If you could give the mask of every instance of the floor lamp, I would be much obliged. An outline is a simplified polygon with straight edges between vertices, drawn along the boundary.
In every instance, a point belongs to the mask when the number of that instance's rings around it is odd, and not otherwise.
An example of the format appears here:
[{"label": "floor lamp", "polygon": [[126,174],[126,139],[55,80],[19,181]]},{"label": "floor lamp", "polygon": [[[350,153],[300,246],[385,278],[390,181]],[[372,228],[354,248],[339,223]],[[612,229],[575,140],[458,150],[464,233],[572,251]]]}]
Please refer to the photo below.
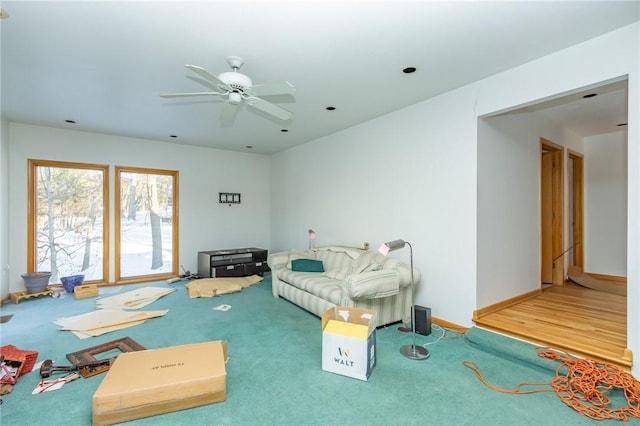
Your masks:
[{"label": "floor lamp", "polygon": [[411,244],[401,239],[398,239],[385,243],[379,248],[379,252],[385,256],[390,252],[402,248],[406,245],[408,245],[410,249],[411,287],[411,308],[412,314],[411,329],[413,336],[413,343],[410,345],[405,345],[400,348],[400,353],[409,359],[418,360],[422,360],[427,359],[430,355],[429,351],[422,346],[416,346],[416,335],[415,328],[416,316],[414,304],[414,279],[413,256]]},{"label": "floor lamp", "polygon": [[311,229],[308,230],[309,240],[309,249],[312,249],[313,247],[313,241],[316,237],[316,232]]}]

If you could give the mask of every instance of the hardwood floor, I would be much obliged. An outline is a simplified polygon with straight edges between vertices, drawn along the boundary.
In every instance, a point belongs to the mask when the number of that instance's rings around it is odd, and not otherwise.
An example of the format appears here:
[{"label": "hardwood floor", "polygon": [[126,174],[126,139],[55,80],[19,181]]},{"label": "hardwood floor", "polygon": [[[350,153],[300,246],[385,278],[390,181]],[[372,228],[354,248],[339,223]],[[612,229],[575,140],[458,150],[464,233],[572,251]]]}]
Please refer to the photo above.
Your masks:
[{"label": "hardwood floor", "polygon": [[626,305],[626,297],[587,288],[569,282],[564,286],[551,286],[544,289],[539,294],[524,300],[474,318],[477,326],[492,330],[523,339],[542,346],[558,349],[580,357],[590,358],[602,362],[614,364],[626,370],[630,370],[632,363],[632,355],[627,348]]}]

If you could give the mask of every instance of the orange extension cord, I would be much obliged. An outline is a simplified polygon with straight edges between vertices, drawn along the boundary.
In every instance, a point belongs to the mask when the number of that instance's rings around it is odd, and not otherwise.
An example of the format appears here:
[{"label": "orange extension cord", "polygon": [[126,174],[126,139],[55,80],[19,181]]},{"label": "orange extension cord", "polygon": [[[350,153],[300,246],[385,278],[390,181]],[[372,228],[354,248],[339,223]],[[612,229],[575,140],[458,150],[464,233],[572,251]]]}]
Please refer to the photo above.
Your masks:
[{"label": "orange extension cord", "polygon": [[[640,382],[629,373],[613,365],[600,363],[591,360],[571,358],[567,353],[563,358],[558,352],[536,348],[538,356],[551,360],[563,362],[556,369],[556,376],[548,383],[539,383],[523,382],[518,384],[514,390],[503,389],[489,384],[481,374],[477,365],[470,361],[463,361],[463,365],[473,370],[478,379],[486,386],[495,391],[511,394],[528,394],[540,392],[555,392],[564,403],[581,414],[595,420],[615,419],[625,421],[630,417],[640,418]],[[606,393],[616,388],[622,389],[628,406],[616,408],[608,408],[611,402]],[[522,386],[550,386],[554,389],[542,389],[522,390]]]}]

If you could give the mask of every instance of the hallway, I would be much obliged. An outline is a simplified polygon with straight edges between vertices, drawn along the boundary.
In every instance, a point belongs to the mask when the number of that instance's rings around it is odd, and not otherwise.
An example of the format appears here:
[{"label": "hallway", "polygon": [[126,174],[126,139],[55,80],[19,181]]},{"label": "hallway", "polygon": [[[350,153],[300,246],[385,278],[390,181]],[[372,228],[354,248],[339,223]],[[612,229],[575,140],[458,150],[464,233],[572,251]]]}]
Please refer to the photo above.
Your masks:
[{"label": "hallway", "polygon": [[544,289],[540,294],[510,306],[482,315],[475,319],[477,326],[529,341],[533,343],[567,352],[574,355],[616,365],[626,370],[630,370],[632,363],[632,355],[628,349],[626,340],[627,332],[627,301],[625,296],[618,295],[590,289],[569,282],[564,286],[551,286]]}]

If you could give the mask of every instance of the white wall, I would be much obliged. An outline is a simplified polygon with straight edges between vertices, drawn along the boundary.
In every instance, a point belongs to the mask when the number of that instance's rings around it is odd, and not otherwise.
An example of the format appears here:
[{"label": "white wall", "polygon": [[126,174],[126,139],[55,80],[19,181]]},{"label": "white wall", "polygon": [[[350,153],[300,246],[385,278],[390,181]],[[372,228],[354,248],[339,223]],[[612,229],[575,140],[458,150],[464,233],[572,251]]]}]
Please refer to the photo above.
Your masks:
[{"label": "white wall", "polygon": [[[318,244],[348,241],[368,241],[376,250],[382,242],[402,238],[413,244],[415,266],[423,273],[416,300],[431,308],[434,315],[457,323],[468,324],[475,306],[476,128],[476,117],[473,110],[474,92],[464,88],[447,94],[273,156],[272,247],[276,250],[285,250],[291,247],[307,247],[307,228],[316,230]],[[391,254],[408,262],[410,252],[406,249]]]},{"label": "white wall", "polygon": [[[630,98],[628,114],[629,125],[628,129],[627,148],[628,159],[627,166],[627,182],[628,186],[627,209],[627,285],[628,289],[627,298],[627,346],[634,354],[636,361],[632,368],[632,372],[636,378],[640,377],[640,362],[636,362],[640,356],[640,103],[637,98],[640,91],[640,77],[637,69],[629,83],[629,90]],[[638,48],[632,58],[638,64]]]},{"label": "white wall", "polygon": [[[417,266],[424,274],[415,303],[431,307],[433,316],[470,327],[473,310],[478,309],[477,299],[490,304],[519,293],[505,287],[511,284],[514,271],[501,268],[495,271],[494,280],[504,285],[488,288],[478,286],[476,271],[489,271],[495,259],[476,256],[477,230],[492,213],[482,204],[482,218],[477,210],[478,175],[484,176],[488,171],[477,171],[480,160],[477,151],[478,117],[493,115],[625,76],[629,78],[629,217],[639,217],[639,177],[636,171],[640,166],[638,109],[639,43],[640,23],[629,26],[418,104],[274,156],[273,173],[272,230],[274,250],[306,245],[306,229],[311,228],[317,231],[319,240],[368,240],[374,247],[386,240],[403,237],[414,245]],[[636,355],[640,354],[640,319],[638,306],[640,301],[640,273],[637,267],[628,268],[629,295],[628,324],[628,346]],[[640,235],[637,224],[630,219],[628,257],[638,264],[639,256],[637,240]],[[523,264],[523,252],[518,250],[506,252],[502,263]],[[500,208],[519,208],[514,204],[501,204]],[[406,252],[394,252],[397,256],[406,258]],[[508,247],[509,241],[499,241],[502,247]],[[639,375],[640,366],[634,366],[634,374]],[[511,179],[505,170],[503,179]]]},{"label": "white wall", "polygon": [[[26,271],[27,159],[41,159],[102,164],[110,165],[110,177],[113,184],[115,165],[175,170],[179,171],[179,241],[180,263],[193,272],[197,270],[197,252],[246,246],[269,247],[270,237],[270,182],[270,158],[266,156],[203,148],[30,125],[11,123],[9,159],[10,164],[9,219],[11,226],[8,237],[11,242],[9,285],[11,292],[24,290],[20,274]],[[231,207],[218,203],[218,192],[238,192],[242,194],[242,203]],[[114,214],[113,190],[110,190],[112,219]],[[109,277],[113,278],[113,261]],[[110,247],[113,253],[113,234]]]},{"label": "white wall", "polygon": [[585,250],[585,271],[618,276],[627,276],[627,270],[627,131],[613,133],[586,138],[584,144],[584,176],[585,188],[584,199],[585,205],[584,228]]},{"label": "white wall", "polygon": [[[501,300],[539,288],[539,266],[530,260],[539,258],[540,249],[539,230],[539,141],[541,137],[584,155],[585,219],[583,247],[585,258],[585,271],[627,277],[627,131],[622,131],[583,139],[539,117],[535,113],[515,114],[511,113],[480,120],[478,135],[478,288],[484,290],[478,293],[478,307],[484,307]],[[565,198],[565,235],[569,236],[570,224],[569,200]],[[569,194],[569,174],[566,150],[564,161],[565,194]],[[570,248],[571,240],[565,238],[563,250]],[[504,282],[496,282],[497,270]]]},{"label": "white wall", "polygon": [[8,217],[9,179],[9,127],[8,122],[4,120],[0,120],[0,299],[9,293],[9,221]]},{"label": "white wall", "polygon": [[499,116],[478,120],[478,251],[478,265],[477,288],[482,290],[477,293],[477,307],[486,307],[496,302],[533,291],[540,288],[540,138],[544,138],[562,146],[580,144],[580,138],[565,131],[549,120],[530,112],[505,114]]}]

